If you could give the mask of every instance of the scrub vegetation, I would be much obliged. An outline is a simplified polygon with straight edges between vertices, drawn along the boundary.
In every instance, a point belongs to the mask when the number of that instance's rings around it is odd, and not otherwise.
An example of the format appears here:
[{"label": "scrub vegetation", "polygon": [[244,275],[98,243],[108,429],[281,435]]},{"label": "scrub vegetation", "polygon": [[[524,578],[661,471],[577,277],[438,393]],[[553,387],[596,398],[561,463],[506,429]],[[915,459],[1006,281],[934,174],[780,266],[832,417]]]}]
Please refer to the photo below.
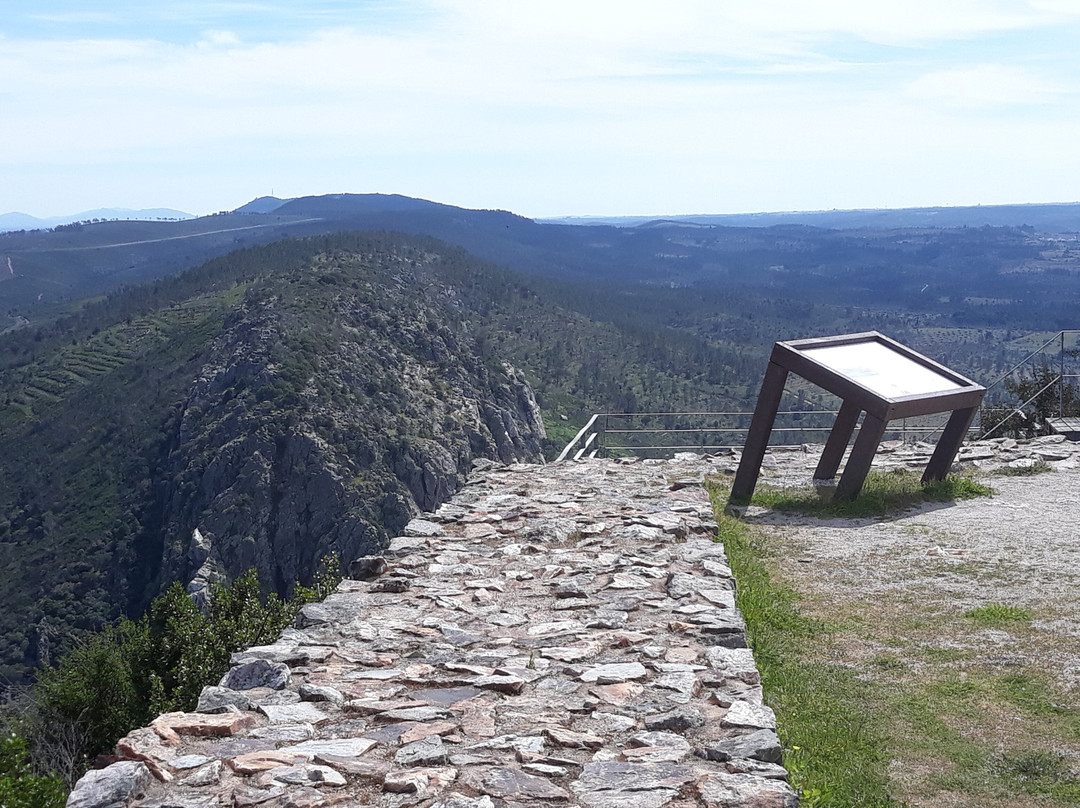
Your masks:
[{"label": "scrub vegetation", "polygon": [[919,474],[908,470],[898,469],[887,471],[870,471],[858,496],[851,500],[834,499],[832,486],[797,488],[780,487],[759,483],[751,503],[783,512],[817,516],[823,518],[862,518],[880,516],[918,506],[927,502],[945,502],[993,495],[992,489],[968,475],[948,475],[945,480],[923,483]]},{"label": "scrub vegetation", "polygon": [[4,799],[4,788],[42,791],[48,805],[54,780],[70,788],[99,754],[110,754],[117,741],[132,729],[147,725],[162,712],[194,710],[203,687],[217,682],[228,669],[233,652],[275,641],[283,629],[292,625],[302,604],[325,598],[341,581],[338,558],[328,557],[311,587],[296,586],[290,599],[264,595],[254,569],[232,582],[213,587],[206,611],[202,611],[178,582],[155,600],[139,620],[124,619],[82,639],[56,666],[41,671],[35,684],[20,693],[0,713],[0,729],[8,739],[0,749],[0,805],[24,805]]}]

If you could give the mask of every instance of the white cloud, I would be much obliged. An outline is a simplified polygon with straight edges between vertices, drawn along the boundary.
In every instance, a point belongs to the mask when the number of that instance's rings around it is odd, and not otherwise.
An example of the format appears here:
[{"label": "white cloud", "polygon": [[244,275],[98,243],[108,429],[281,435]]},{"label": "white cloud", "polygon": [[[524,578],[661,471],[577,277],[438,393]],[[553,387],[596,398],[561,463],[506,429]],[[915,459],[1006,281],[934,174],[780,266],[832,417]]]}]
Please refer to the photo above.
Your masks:
[{"label": "white cloud", "polygon": [[240,39],[234,32],[222,30],[209,30],[204,32],[199,43],[200,46],[214,48],[227,48],[239,46],[242,43]]},{"label": "white cloud", "polygon": [[1006,105],[1055,103],[1065,92],[1063,88],[1024,69],[1000,64],[982,64],[929,73],[918,78],[907,86],[906,95],[913,100],[954,108],[982,108]]},{"label": "white cloud", "polygon": [[[953,51],[949,43],[991,35],[996,48],[1012,33],[1069,24],[1065,3],[979,0],[734,0],[501,2],[490,0],[434,0],[403,22],[370,21],[358,12],[351,27],[306,28],[260,39],[222,4],[200,5],[206,25],[183,44],[154,38],[33,42],[0,38],[0,101],[6,116],[0,131],[0,175],[31,176],[33,166],[112,167],[118,182],[136,165],[126,187],[154,183],[157,170],[196,196],[209,175],[236,186],[246,175],[262,185],[273,175],[291,177],[293,192],[380,190],[422,194],[478,206],[515,207],[525,213],[650,211],[646,199],[665,199],[664,210],[742,209],[842,206],[845,194],[855,204],[889,204],[893,190],[959,172],[941,172],[943,160],[955,167],[974,137],[1003,165],[1010,147],[1042,126],[1050,102],[1076,104],[1059,69],[1076,69],[1072,54],[1039,62],[978,50]],[[167,198],[81,200],[73,209],[109,204],[181,204]],[[32,192],[8,182],[0,190],[0,210],[30,206],[11,194]],[[1019,103],[1033,106],[1023,122],[985,117]],[[1056,142],[1066,143],[1073,129],[1062,123]],[[979,130],[966,119],[971,109],[981,110]]]}]

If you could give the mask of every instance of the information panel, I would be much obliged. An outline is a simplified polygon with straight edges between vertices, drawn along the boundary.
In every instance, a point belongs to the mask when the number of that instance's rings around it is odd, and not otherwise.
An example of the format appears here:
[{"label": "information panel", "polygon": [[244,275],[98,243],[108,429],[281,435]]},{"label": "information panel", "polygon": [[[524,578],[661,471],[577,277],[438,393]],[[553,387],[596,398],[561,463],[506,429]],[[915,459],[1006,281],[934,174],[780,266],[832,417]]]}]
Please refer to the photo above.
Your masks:
[{"label": "information panel", "polygon": [[861,417],[861,425],[834,495],[846,500],[858,495],[869,469],[889,420],[951,412],[923,475],[924,483],[945,478],[985,392],[985,388],[878,332],[862,333],[779,342],[774,345],[732,487],[731,502],[748,502],[752,496],[789,372],[793,372],[840,398],[842,403],[814,473],[815,481],[834,479]]},{"label": "information panel", "polygon": [[854,343],[816,348],[802,349],[804,355],[849,378],[885,398],[896,398],[961,389],[961,385],[929,368],[894,350],[886,344],[876,341]]}]

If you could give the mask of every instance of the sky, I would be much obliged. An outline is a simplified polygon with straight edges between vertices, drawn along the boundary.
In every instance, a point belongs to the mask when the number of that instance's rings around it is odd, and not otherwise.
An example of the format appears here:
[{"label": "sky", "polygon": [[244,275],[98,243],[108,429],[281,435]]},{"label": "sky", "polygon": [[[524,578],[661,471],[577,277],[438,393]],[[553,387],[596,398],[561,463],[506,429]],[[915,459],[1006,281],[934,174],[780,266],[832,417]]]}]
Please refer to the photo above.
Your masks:
[{"label": "sky", "polygon": [[232,0],[228,2],[134,0],[0,0],[0,209],[45,217],[104,207],[170,207],[198,215],[237,207],[260,195],[288,197],[329,193],[398,193],[471,208],[500,208],[528,216],[711,213],[1078,201],[1080,190],[1080,0],[542,0]]}]

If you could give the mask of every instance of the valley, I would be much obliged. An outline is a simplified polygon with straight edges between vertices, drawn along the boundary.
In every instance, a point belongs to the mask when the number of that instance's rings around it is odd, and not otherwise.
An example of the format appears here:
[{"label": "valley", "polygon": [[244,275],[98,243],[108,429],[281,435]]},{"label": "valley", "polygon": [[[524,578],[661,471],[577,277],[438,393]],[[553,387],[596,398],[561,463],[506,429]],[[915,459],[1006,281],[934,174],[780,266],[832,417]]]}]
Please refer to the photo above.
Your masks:
[{"label": "valley", "polygon": [[[543,224],[503,211],[476,211],[394,196],[337,195],[267,202],[210,217],[174,222],[106,222],[0,235],[0,260],[10,271],[0,290],[0,441],[0,596],[11,606],[0,618],[0,676],[21,682],[44,658],[122,614],[137,614],[169,582],[179,580],[196,590],[255,566],[265,584],[282,593],[309,579],[323,553],[336,550],[344,561],[377,549],[418,510],[432,508],[456,490],[476,457],[503,461],[552,458],[593,412],[750,410],[774,340],[875,329],[986,383],[1038,345],[1034,335],[1072,326],[1080,297],[1080,256],[1072,233],[1044,232],[1027,225],[829,229],[794,222],[756,227],[656,220],[631,226]],[[791,386],[791,408],[827,410],[832,402],[814,388]]]}]

